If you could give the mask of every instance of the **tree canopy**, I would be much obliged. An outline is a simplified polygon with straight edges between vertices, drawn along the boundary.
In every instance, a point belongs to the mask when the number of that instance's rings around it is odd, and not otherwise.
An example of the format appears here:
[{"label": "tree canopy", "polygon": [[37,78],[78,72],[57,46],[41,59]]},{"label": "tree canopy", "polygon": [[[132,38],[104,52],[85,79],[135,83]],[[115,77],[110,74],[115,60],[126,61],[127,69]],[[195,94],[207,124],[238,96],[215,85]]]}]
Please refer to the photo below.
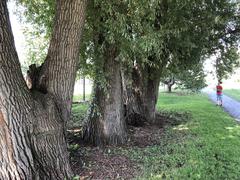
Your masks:
[{"label": "tree canopy", "polygon": [[[225,0],[208,2],[196,0],[173,1],[161,0],[141,1],[141,3],[137,1],[122,1],[114,2],[94,0],[89,4],[86,23],[84,31],[84,36],[81,54],[81,63],[85,64],[83,72],[92,74],[92,64],[98,64],[95,59],[101,59],[98,52],[98,58],[93,58],[96,48],[96,43],[94,47],[95,32],[101,32],[101,40],[112,44],[115,43],[120,50],[119,54],[121,60],[127,62],[127,65],[132,65],[135,60],[139,61],[142,65],[146,64],[157,67],[165,61],[174,64],[177,69],[179,65],[189,66],[187,65],[198,63],[203,56],[207,56],[214,54],[222,60],[218,60],[219,72],[223,69],[228,70],[236,65],[238,41],[239,35],[239,3]],[[25,7],[24,15],[27,22],[31,23],[34,27],[33,29],[35,36],[43,36],[47,39],[51,35],[55,1],[45,0],[37,1],[21,0],[19,3]],[[156,57],[154,61],[148,57],[153,55]],[[101,51],[103,43],[97,48]],[[44,50],[40,48],[39,54]]]}]

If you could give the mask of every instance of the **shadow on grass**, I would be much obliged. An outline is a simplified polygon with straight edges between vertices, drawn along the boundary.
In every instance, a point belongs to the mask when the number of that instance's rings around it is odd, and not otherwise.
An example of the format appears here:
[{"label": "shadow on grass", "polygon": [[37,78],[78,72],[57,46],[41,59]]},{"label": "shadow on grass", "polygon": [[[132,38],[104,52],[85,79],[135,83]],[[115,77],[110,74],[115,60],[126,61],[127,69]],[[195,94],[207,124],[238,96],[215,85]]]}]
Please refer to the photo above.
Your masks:
[{"label": "shadow on grass", "polygon": [[[70,145],[70,153],[72,166],[75,173],[79,175],[79,178],[86,179],[131,179],[140,176],[142,172],[143,164],[144,163],[142,158],[147,157],[150,159],[153,154],[156,155],[156,151],[150,152],[157,147],[163,151],[163,154],[165,149],[168,154],[174,151],[170,149],[166,149],[166,143],[170,143],[170,139],[177,141],[181,136],[176,133],[173,136],[164,130],[171,128],[181,131],[181,128],[185,127],[185,123],[191,118],[191,114],[186,112],[166,111],[162,111],[157,113],[156,119],[156,124],[152,125],[151,124],[147,124],[141,127],[128,126],[129,138],[127,143],[119,147],[113,146],[107,146],[103,148],[95,147],[87,145],[82,142],[80,137],[81,133],[81,122],[79,122],[80,127],[76,128],[72,128],[68,133],[68,138]],[[177,162],[177,166],[182,166],[182,162]]]}]

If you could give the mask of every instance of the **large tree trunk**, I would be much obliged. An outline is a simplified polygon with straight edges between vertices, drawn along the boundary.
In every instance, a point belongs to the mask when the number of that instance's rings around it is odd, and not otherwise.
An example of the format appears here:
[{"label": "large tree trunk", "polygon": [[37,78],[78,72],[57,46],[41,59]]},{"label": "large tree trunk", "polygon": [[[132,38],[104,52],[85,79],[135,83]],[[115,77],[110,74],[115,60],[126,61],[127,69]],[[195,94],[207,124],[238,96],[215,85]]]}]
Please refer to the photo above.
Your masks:
[{"label": "large tree trunk", "polygon": [[142,83],[139,72],[136,67],[130,70],[130,72],[127,70],[122,70],[123,93],[124,101],[125,119],[128,125],[137,126],[142,126],[146,122],[146,118],[144,112],[142,93],[143,89],[138,87],[143,87]]},{"label": "large tree trunk", "polygon": [[[156,105],[158,97],[160,79],[161,73],[161,69],[153,68],[146,66],[144,68],[139,66],[140,65],[135,65],[132,72],[132,80],[130,84],[131,84],[130,88],[125,88],[125,95],[126,93],[124,100],[126,108],[126,113],[127,122],[132,125],[142,125],[144,121],[151,123],[155,123]],[[125,79],[127,79],[126,77],[125,75]]]},{"label": "large tree trunk", "polygon": [[78,60],[81,29],[84,22],[84,10],[86,5],[86,1],[78,0],[69,1],[59,0],[57,3],[57,11],[53,35],[50,46],[48,57],[40,71],[32,65],[29,73],[32,83],[31,91],[28,89],[21,72],[20,66],[15,47],[8,13],[6,1],[4,0],[0,2],[0,10],[1,14],[0,19],[0,91],[0,179],[8,180],[13,179],[20,180],[24,179],[28,180],[37,179],[70,179],[72,175],[68,157],[67,146],[64,134],[64,122],[69,118],[74,82],[76,71],[76,64]]},{"label": "large tree trunk", "polygon": [[116,49],[113,47],[109,47],[106,52],[104,62],[103,69],[103,73],[105,76],[104,80],[103,80],[106,84],[99,82],[95,82],[94,89],[94,98],[90,107],[88,117],[88,123],[85,129],[83,137],[85,141],[90,142],[96,145],[101,145],[112,144],[116,145],[125,143],[127,139],[126,124],[124,120],[123,100],[122,86],[122,82],[120,68],[121,68],[120,64],[116,59]]},{"label": "large tree trunk", "polygon": [[151,123],[155,123],[156,111],[156,106],[158,98],[159,88],[160,79],[160,75],[154,75],[148,72],[147,84],[145,88],[143,93],[144,103],[144,110],[147,121]]},{"label": "large tree trunk", "polygon": [[46,60],[42,66],[40,73],[38,86],[54,96],[61,111],[64,121],[69,119],[70,117],[72,101],[74,87],[79,58],[81,35],[85,17],[84,13],[86,6],[87,0],[73,0],[69,1],[63,0],[57,0],[57,8],[54,28],[52,37]]}]

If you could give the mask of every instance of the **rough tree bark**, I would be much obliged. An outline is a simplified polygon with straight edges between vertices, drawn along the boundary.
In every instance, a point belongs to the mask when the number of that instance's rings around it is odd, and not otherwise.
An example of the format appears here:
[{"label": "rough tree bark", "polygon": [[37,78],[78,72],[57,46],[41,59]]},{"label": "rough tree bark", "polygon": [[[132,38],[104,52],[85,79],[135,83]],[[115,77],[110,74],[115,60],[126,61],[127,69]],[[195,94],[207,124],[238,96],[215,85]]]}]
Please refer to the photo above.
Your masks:
[{"label": "rough tree bark", "polygon": [[146,120],[150,123],[155,123],[156,108],[157,98],[158,100],[159,86],[161,73],[161,69],[160,68],[148,67],[148,66],[143,69],[142,70],[142,76],[139,76],[139,78],[142,78],[143,84],[142,82],[143,87],[138,87],[142,89],[142,93],[143,105],[144,112]]},{"label": "rough tree bark", "polygon": [[124,113],[125,119],[128,125],[137,126],[142,126],[147,121],[144,112],[143,104],[142,91],[143,90],[138,87],[143,87],[142,82],[140,76],[139,71],[137,67],[135,67],[130,70],[130,72],[127,70],[122,70],[123,93],[124,105]]},{"label": "rough tree bark", "polygon": [[156,106],[158,98],[159,90],[160,77],[160,73],[152,74],[149,71],[148,73],[147,84],[146,88],[144,92],[144,106],[145,110],[146,118],[150,123],[155,123],[156,111]]},{"label": "rough tree bark", "polygon": [[77,0],[67,1],[61,0],[57,1],[57,5],[54,29],[52,38],[50,44],[48,55],[46,60],[40,69],[32,65],[29,72],[32,83],[31,89],[28,89],[21,72],[20,65],[16,51],[7,8],[6,0],[0,1],[0,66],[0,179],[8,180],[13,179],[20,180],[24,179],[28,180],[37,179],[70,179],[72,174],[68,158],[67,146],[64,134],[64,122],[69,119],[73,90],[74,82],[76,74],[76,65],[78,60],[81,30],[84,23],[84,15],[86,4],[86,0]]},{"label": "rough tree bark", "polygon": [[123,93],[122,90],[121,67],[120,63],[116,59],[117,54],[115,46],[111,46],[106,49],[104,59],[103,72],[105,76],[105,81],[108,86],[104,86],[99,82],[95,82],[94,89],[94,97],[92,103],[90,107],[89,112],[87,119],[87,124],[83,135],[83,139],[88,142],[101,146],[101,145],[112,144],[116,145],[125,143],[127,139],[126,122],[125,124],[124,118],[123,101],[122,97]]},{"label": "rough tree bark", "polygon": [[[132,125],[142,125],[144,121],[150,123],[155,123],[156,105],[158,97],[160,79],[161,75],[161,68],[157,68],[146,66],[144,68],[139,66],[140,65],[135,65],[133,70],[132,73],[132,81],[129,92],[124,91],[126,92],[123,94],[128,94],[124,99],[126,110],[125,115],[126,113],[127,122]],[[130,94],[131,96],[128,95]]]}]

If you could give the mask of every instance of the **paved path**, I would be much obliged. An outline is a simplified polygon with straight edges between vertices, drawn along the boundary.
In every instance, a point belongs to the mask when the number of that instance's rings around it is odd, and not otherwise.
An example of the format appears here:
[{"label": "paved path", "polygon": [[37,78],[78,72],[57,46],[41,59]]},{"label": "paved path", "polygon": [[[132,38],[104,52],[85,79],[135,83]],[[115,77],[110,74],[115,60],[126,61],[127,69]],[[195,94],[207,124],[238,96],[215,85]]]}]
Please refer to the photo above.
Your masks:
[{"label": "paved path", "polygon": [[[223,95],[223,107],[226,112],[227,112],[239,122],[240,122],[240,102],[233,99],[225,95]],[[216,103],[216,95],[215,91],[214,91],[210,89],[207,89],[203,90],[203,92],[208,94],[209,98],[209,99],[215,103]]]}]

